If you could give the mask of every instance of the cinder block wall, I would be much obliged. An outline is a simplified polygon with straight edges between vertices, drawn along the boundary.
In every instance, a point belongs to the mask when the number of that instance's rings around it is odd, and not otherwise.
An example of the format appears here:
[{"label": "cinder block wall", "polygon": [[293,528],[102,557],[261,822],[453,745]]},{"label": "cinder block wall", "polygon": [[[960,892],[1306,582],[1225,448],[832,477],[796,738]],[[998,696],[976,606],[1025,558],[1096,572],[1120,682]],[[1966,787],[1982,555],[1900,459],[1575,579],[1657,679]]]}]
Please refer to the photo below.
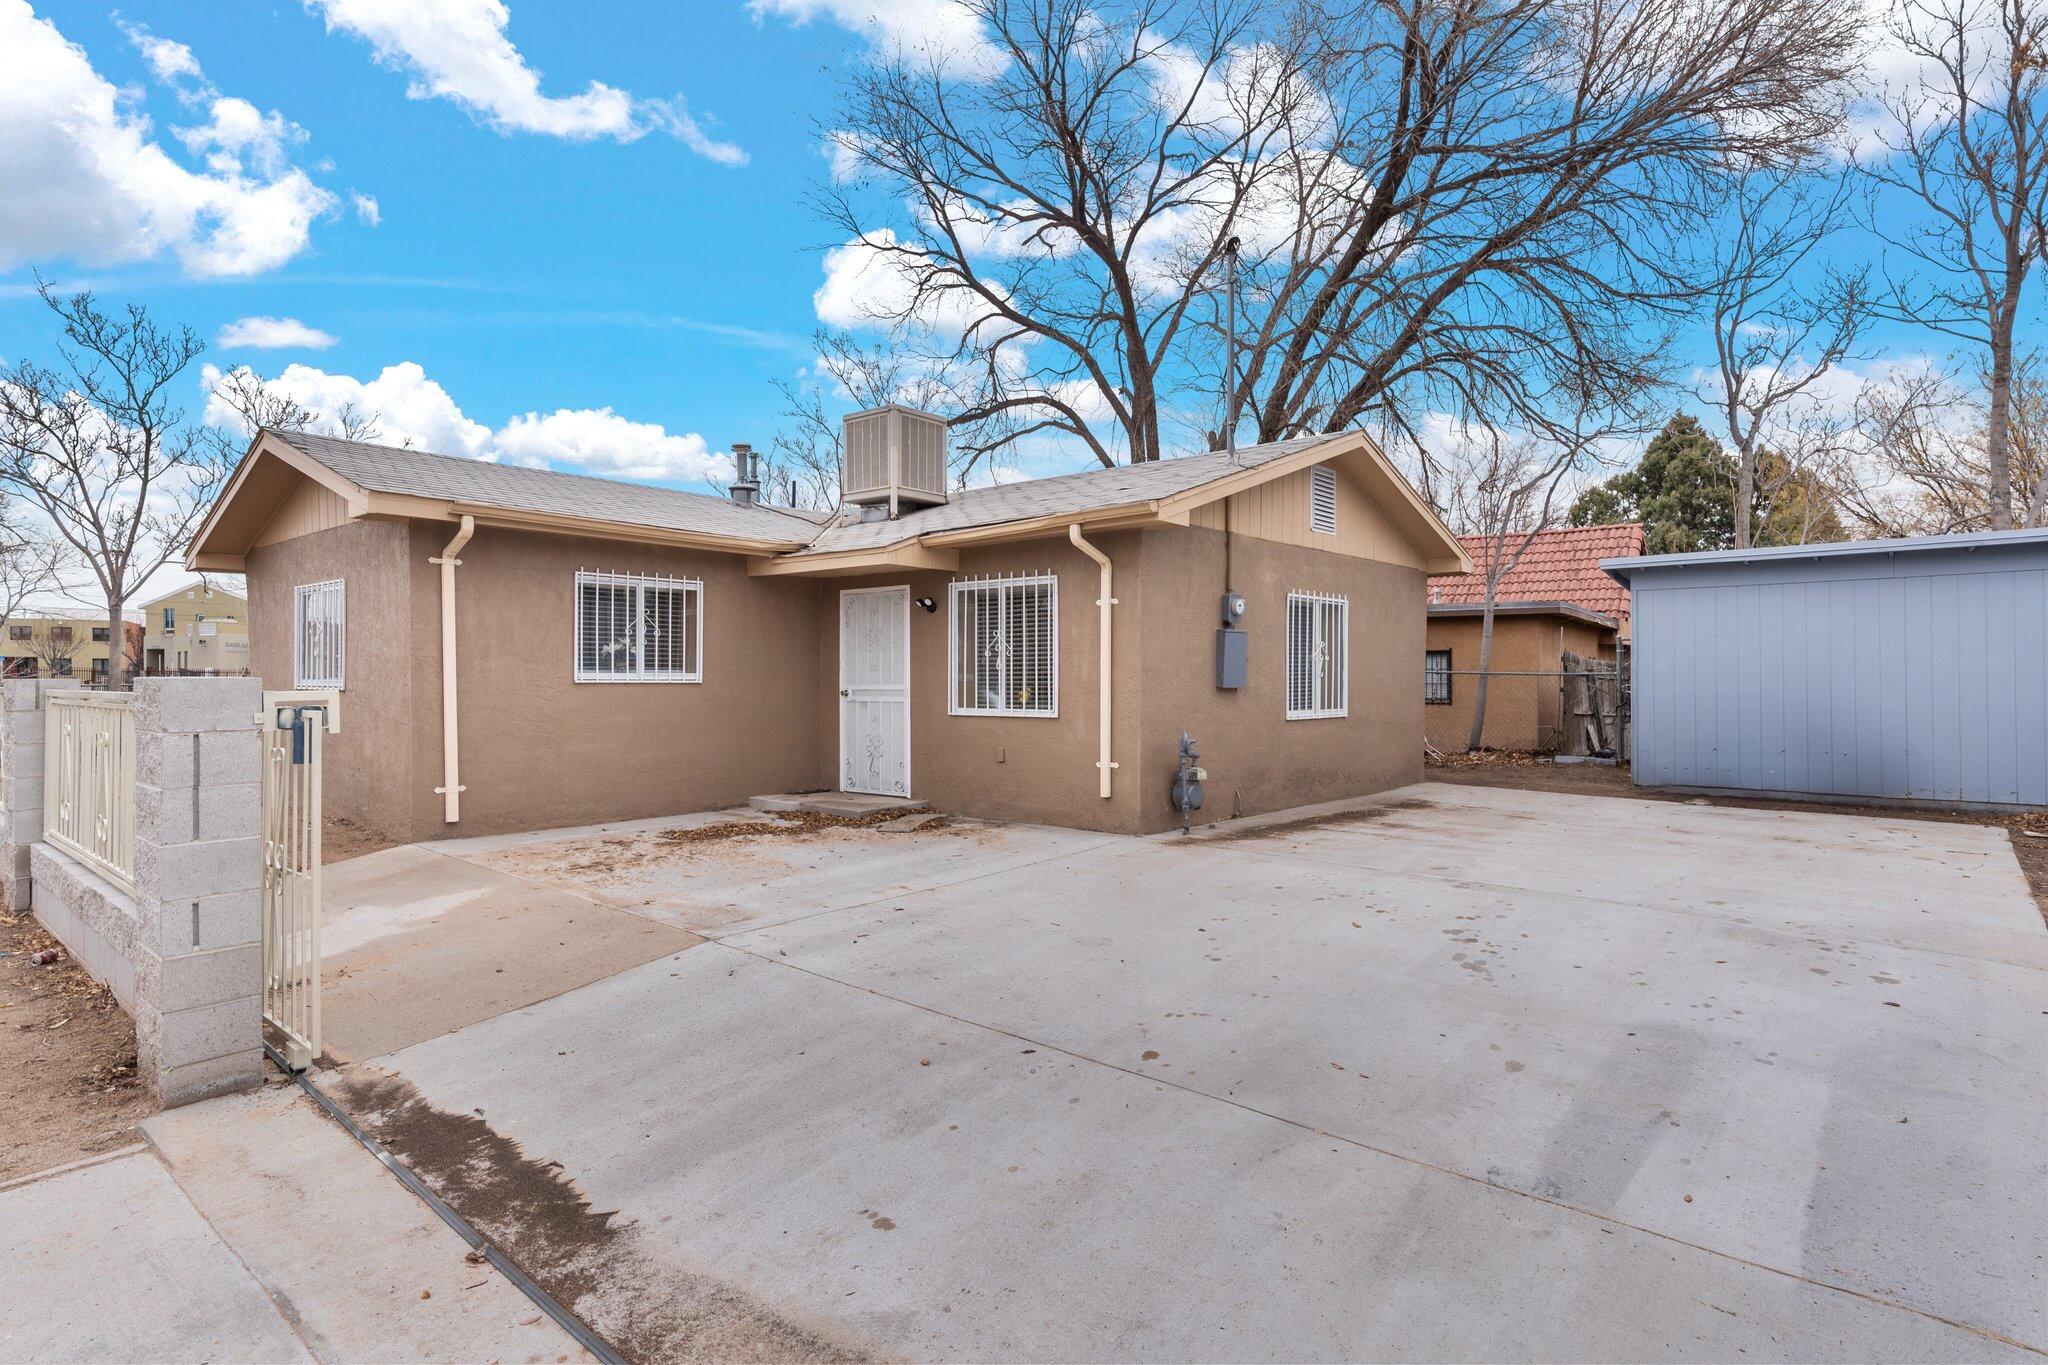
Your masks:
[{"label": "cinder block wall", "polygon": [[[132,897],[59,849],[36,842],[29,846],[31,908],[86,968],[109,984],[136,1021],[140,1072],[163,1108],[261,1083],[261,946],[260,737],[255,720],[262,706],[262,683],[255,678],[148,678],[135,683],[136,825]],[[40,773],[41,715],[17,710],[14,684],[9,684],[2,769],[33,762]]]}]

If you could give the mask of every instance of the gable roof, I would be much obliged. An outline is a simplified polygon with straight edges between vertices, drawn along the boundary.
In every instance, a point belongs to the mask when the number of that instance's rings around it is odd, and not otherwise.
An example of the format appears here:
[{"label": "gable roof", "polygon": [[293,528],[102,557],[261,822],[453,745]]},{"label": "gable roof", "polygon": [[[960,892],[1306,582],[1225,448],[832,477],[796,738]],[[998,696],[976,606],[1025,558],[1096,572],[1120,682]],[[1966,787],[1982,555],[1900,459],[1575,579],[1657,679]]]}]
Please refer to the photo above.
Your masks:
[{"label": "gable roof", "polygon": [[[1569,602],[1599,614],[1625,619],[1630,610],[1627,587],[1602,570],[1602,559],[1641,554],[1644,528],[1638,523],[1621,523],[1579,528],[1567,528],[1539,533],[1499,586],[1497,602]],[[1485,595],[1484,570],[1430,579],[1430,599],[1433,604],[1483,603]],[[1469,558],[1483,566],[1488,536],[1460,536]]]},{"label": "gable roof", "polygon": [[946,504],[867,521],[856,508],[814,513],[617,480],[525,468],[295,432],[259,432],[187,551],[188,568],[236,571],[263,528],[302,478],[320,484],[347,503],[350,515],[458,520],[687,545],[750,555],[749,573],[821,573],[885,567],[946,567],[954,544],[1062,533],[1069,522],[1101,527],[1187,523],[1191,509],[1321,462],[1342,468],[1420,550],[1426,567],[1439,570],[1468,564],[1455,538],[1367,437],[1356,431],[1241,448],[1233,455],[1207,453],[954,492]]},{"label": "gable roof", "polygon": [[1087,512],[1104,508],[1153,502],[1186,492],[1245,469],[1255,469],[1288,455],[1333,442],[1330,436],[1316,436],[1238,449],[1234,461],[1221,451],[955,491],[947,503],[907,513],[894,520],[861,521],[857,509],[844,509],[803,553],[831,553],[885,546],[929,535]]},{"label": "gable roof", "polygon": [[352,442],[300,432],[277,432],[273,435],[363,490],[537,513],[554,513],[582,520],[766,540],[807,541],[816,534],[817,522],[788,509],[743,505],[726,498],[643,484],[489,462],[381,445]]}]

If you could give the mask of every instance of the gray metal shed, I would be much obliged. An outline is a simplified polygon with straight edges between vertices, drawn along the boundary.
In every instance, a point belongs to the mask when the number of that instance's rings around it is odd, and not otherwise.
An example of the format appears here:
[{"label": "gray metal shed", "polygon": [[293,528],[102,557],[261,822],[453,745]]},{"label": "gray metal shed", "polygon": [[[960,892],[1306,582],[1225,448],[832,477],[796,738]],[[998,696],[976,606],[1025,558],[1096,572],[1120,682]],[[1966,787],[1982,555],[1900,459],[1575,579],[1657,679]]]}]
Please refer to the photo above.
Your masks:
[{"label": "gray metal shed", "polygon": [[1632,589],[1633,773],[1638,785],[1787,794],[2030,806],[2048,804],[2048,529],[1606,560],[1601,566]]}]

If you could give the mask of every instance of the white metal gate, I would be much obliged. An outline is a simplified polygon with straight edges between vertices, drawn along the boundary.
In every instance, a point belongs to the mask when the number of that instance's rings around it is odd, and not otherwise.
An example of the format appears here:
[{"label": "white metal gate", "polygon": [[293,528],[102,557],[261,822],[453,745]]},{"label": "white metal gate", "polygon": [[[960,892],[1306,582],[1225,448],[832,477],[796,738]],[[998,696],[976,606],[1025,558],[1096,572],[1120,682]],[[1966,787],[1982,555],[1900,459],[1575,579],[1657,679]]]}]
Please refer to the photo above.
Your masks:
[{"label": "white metal gate", "polygon": [[339,729],[339,695],[330,691],[265,692],[265,713],[260,719],[263,742],[263,1014],[266,1025],[281,1037],[283,1049],[273,1049],[290,1070],[304,1070],[321,1053],[321,958],[322,758],[324,736]]},{"label": "white metal gate", "polygon": [[841,595],[840,646],[840,690],[841,786],[845,791],[894,796],[910,795],[909,625],[909,591],[908,587],[844,590]]}]

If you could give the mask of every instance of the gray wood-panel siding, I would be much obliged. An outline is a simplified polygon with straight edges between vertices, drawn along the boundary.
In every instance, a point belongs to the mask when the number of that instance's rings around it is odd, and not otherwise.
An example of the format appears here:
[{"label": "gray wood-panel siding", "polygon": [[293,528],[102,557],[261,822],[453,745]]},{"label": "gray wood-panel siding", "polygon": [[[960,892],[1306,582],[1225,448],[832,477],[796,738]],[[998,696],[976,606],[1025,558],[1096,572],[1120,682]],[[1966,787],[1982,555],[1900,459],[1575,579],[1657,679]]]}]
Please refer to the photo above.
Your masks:
[{"label": "gray wood-panel siding", "polygon": [[2048,548],[2014,547],[1997,551],[1871,554],[1801,561],[1637,569],[1633,577],[1635,778],[1638,783],[1812,794],[2031,805],[2048,804]]}]

